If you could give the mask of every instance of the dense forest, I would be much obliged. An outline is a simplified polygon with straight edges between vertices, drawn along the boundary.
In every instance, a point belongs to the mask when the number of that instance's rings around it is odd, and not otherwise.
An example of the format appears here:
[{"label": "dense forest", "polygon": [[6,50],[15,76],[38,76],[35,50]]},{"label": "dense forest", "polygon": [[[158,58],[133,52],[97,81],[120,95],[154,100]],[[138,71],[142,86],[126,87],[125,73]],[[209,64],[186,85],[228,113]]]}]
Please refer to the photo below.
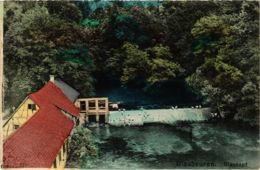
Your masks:
[{"label": "dense forest", "polygon": [[204,105],[209,105],[225,118],[254,122],[258,121],[259,101],[259,18],[259,2],[232,1],[226,2],[215,2],[211,1],[201,2],[192,1],[182,2],[157,1],[145,2],[98,1],[50,2],[4,2],[4,79],[5,109],[16,107],[28,94],[41,88],[49,79],[49,75],[52,74],[62,79],[80,92],[82,96],[95,96],[97,84],[103,84],[108,87],[117,84],[126,87],[142,89],[145,93],[152,93],[164,83],[179,80],[184,81],[201,100]]}]

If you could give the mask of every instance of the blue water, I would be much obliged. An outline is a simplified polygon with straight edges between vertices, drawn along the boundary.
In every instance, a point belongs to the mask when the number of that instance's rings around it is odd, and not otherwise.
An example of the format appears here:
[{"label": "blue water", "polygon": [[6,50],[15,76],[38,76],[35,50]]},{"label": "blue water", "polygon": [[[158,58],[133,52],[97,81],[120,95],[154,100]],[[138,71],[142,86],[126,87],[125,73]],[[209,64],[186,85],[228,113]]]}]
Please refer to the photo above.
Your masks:
[{"label": "blue water", "polygon": [[112,168],[194,168],[240,168],[238,167],[232,167],[223,164],[225,162],[238,163],[246,167],[241,168],[255,168],[259,167],[259,142],[260,144],[258,133],[236,127],[230,127],[229,125],[221,124],[197,123],[192,123],[192,134],[189,128],[177,128],[173,126],[161,125],[155,124],[136,127],[105,127],[93,128],[91,129],[96,138],[96,143],[99,149],[99,156],[93,160],[87,160],[82,166],[82,168],[99,168],[103,169]]}]

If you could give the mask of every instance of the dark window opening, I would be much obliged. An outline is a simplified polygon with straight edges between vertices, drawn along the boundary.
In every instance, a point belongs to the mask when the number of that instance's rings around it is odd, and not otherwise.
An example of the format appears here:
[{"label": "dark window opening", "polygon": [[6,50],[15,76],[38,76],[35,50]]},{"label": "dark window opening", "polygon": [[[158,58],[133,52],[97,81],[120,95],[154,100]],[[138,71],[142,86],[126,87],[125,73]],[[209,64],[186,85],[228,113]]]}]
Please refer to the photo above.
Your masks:
[{"label": "dark window opening", "polygon": [[61,161],[61,152],[59,152],[59,161]]},{"label": "dark window opening", "polygon": [[54,162],[53,165],[54,163],[54,168],[57,168],[56,158],[55,158]]},{"label": "dark window opening", "polygon": [[78,118],[76,121],[76,125],[77,127],[80,123],[80,120]]},{"label": "dark window opening", "polygon": [[34,104],[28,104],[28,109],[35,110],[36,110],[36,105]]},{"label": "dark window opening", "polygon": [[94,122],[96,123],[96,115],[89,115],[89,123]]},{"label": "dark window opening", "polygon": [[18,129],[19,127],[19,125],[14,125],[14,129]]},{"label": "dark window opening", "polygon": [[65,152],[65,143],[63,146],[63,152]]},{"label": "dark window opening", "polygon": [[90,99],[89,103],[88,107],[89,105],[89,110],[95,110],[96,108],[96,101],[95,100],[91,100]]},{"label": "dark window opening", "polygon": [[105,115],[100,115],[99,118],[99,123],[103,123],[104,125],[105,121]]},{"label": "dark window opening", "polygon": [[105,109],[106,105],[106,101],[104,100],[100,100],[99,99],[98,104],[99,109]]},{"label": "dark window opening", "polygon": [[84,101],[80,101],[80,108],[81,112],[82,110],[86,110],[86,102]]},{"label": "dark window opening", "polygon": [[67,139],[66,144],[67,151],[69,148],[69,141]]}]

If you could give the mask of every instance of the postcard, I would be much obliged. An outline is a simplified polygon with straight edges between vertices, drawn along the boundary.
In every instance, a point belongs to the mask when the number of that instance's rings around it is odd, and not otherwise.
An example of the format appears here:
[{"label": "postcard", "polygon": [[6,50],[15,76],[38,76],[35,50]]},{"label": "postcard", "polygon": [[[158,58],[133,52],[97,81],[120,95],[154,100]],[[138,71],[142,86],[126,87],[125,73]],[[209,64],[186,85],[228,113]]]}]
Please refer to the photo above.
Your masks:
[{"label": "postcard", "polygon": [[1,1],[1,51],[0,71],[2,120],[1,141],[1,164],[2,168],[90,169],[260,169],[259,105],[259,2],[255,1],[108,1],[101,0],[88,1]]}]

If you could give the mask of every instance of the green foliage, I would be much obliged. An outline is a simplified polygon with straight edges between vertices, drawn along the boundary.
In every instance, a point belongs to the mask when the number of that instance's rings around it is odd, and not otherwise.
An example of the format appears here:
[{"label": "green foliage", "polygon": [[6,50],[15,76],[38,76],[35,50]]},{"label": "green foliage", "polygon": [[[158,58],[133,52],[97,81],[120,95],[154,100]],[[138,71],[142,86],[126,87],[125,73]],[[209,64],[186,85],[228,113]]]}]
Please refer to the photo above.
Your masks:
[{"label": "green foliage", "polygon": [[127,41],[133,43],[137,43],[135,44],[141,45],[148,42],[147,41],[149,40],[148,34],[147,36],[146,34],[142,28],[141,25],[135,17],[129,14],[122,13],[115,16],[111,16],[109,23],[110,30],[109,28],[108,31],[111,32],[107,34],[112,34],[114,39],[115,38],[118,42],[118,40],[121,42]]},{"label": "green foliage", "polygon": [[127,43],[125,44],[124,44],[122,48],[123,48],[126,57],[123,64],[123,73],[121,79],[122,83],[125,84],[132,84],[141,85],[144,83],[146,76],[147,78],[147,73],[149,68],[148,61],[148,54],[138,49],[138,46],[130,44],[131,43]]},{"label": "green foliage", "polygon": [[80,167],[84,159],[83,158],[87,156],[91,158],[92,157],[93,158],[97,156],[97,149],[95,145],[94,144],[94,136],[92,136],[91,131],[88,129],[84,127],[79,126],[73,129],[73,134],[71,137],[68,150],[69,156],[67,164],[67,167],[71,167],[75,168]]},{"label": "green foliage", "polygon": [[94,94],[94,87],[96,82],[106,82],[106,84],[117,82],[121,85],[126,86],[145,88],[154,85],[158,85],[163,82],[185,79],[193,89],[196,94],[203,97],[205,103],[209,104],[224,116],[230,118],[248,120],[257,120],[257,114],[259,110],[259,70],[258,66],[259,58],[259,4],[255,2],[238,1],[226,2],[209,1],[205,2],[188,1],[183,2],[179,1],[149,2],[105,2],[97,1],[91,2],[6,2],[4,13],[4,44],[5,65],[4,69],[5,81],[5,101],[7,106],[17,106],[26,95],[40,88],[49,78],[49,74],[53,74],[62,79],[80,92],[82,96],[90,96]]},{"label": "green foliage", "polygon": [[81,23],[81,25],[85,26],[83,27],[91,28],[95,28],[99,26],[100,26],[100,21],[96,19],[91,19],[88,18],[84,19]]},{"label": "green foliage", "polygon": [[210,15],[212,16],[206,16],[202,18],[198,21],[195,23],[194,27],[191,32],[192,32],[192,34],[196,36],[199,35],[227,35],[230,31],[229,27],[225,24],[223,18],[215,15]]},{"label": "green foliage", "polygon": [[[229,14],[222,14],[206,16],[200,19],[194,26],[191,32],[195,38],[206,37],[211,37],[207,39],[215,39],[212,41],[204,41],[198,45],[194,52],[196,56],[204,58],[204,62],[198,67],[196,72],[187,79],[190,85],[199,90],[206,100],[221,113],[223,117],[247,120],[256,120],[258,115],[259,106],[257,103],[259,100],[258,94],[259,84],[257,80],[258,72],[255,68],[258,66],[255,56],[260,54],[256,49],[259,36],[257,34],[256,26],[259,22],[255,10],[258,6],[256,3],[242,2],[240,10],[230,9],[229,7]],[[251,10],[245,10],[249,7]]]},{"label": "green foliage", "polygon": [[126,15],[120,15],[116,17],[114,25],[115,25],[115,29],[114,33],[116,38],[120,40],[133,42],[136,37],[136,33],[138,29],[138,24],[134,19],[133,17]]},{"label": "green foliage", "polygon": [[[84,42],[83,29],[76,25],[74,21],[66,20],[58,18],[59,14],[52,14],[49,12],[48,5],[40,3],[34,3],[32,8],[26,8],[27,3],[11,3],[7,3],[6,8],[8,13],[12,13],[12,17],[7,18],[9,24],[4,36],[5,46],[4,50],[5,56],[5,76],[8,80],[8,84],[7,87],[11,89],[19,89],[20,97],[15,100],[11,100],[16,96],[16,92],[13,90],[6,90],[5,99],[7,107],[17,106],[22,101],[24,97],[42,87],[49,79],[49,75],[52,74],[70,84],[84,95],[89,95],[93,94],[93,78],[89,76],[94,67],[91,57],[89,56],[86,47],[76,45]],[[19,86],[25,87],[20,89]]]},{"label": "green foliage", "polygon": [[[193,29],[195,23],[203,17],[212,14],[216,13],[219,8],[217,4],[211,1],[197,2],[199,1],[175,2],[166,1],[161,5],[165,8],[161,11],[162,15],[158,17],[161,22],[159,23],[164,29],[163,33],[164,41],[165,45],[169,46],[171,50],[175,57],[175,62],[177,62],[183,67],[185,76],[192,74],[201,63],[203,61],[203,57],[199,58],[194,56],[194,50],[193,50],[196,46],[200,44],[199,40],[194,38],[190,31]],[[204,41],[210,37],[200,37],[200,39]]]},{"label": "green foliage", "polygon": [[180,65],[175,63],[168,60],[163,59],[159,58],[154,58],[156,59],[152,59],[152,60],[149,64],[149,68],[150,68],[149,72],[150,76],[149,76],[147,81],[151,84],[157,83],[160,82],[169,80],[174,78],[177,77],[180,72],[182,72],[181,66]]},{"label": "green foliage", "polygon": [[54,15],[61,19],[66,20],[71,22],[75,22],[79,23],[81,21],[82,17],[82,13],[78,7],[73,3],[67,2],[63,2],[49,1],[46,6],[48,9],[49,13]]},{"label": "green foliage", "polygon": [[119,81],[118,78],[120,78],[122,74],[123,70],[122,66],[124,61],[124,56],[121,49],[112,49],[106,53],[110,56],[106,61],[105,66],[105,68],[104,68],[106,72],[110,72],[109,73],[108,75],[110,76],[109,79],[113,81]]},{"label": "green foliage", "polygon": [[78,64],[84,64],[91,68],[92,67],[93,69],[94,65],[91,55],[89,54],[89,50],[85,47],[81,45],[74,45],[74,48],[68,49],[61,49],[60,52],[60,56],[61,60],[70,62]]},{"label": "green foliage", "polygon": [[133,85],[133,84],[141,86],[150,85],[161,82],[170,80],[176,77],[180,76],[183,70],[179,64],[171,61],[172,55],[167,47],[162,46],[162,45],[147,49],[144,51],[140,50],[137,45],[129,44],[131,43],[125,43],[122,48],[124,52],[125,58],[123,64],[123,71],[122,75],[121,80],[124,85]]},{"label": "green foliage", "polygon": [[148,48],[147,51],[151,56],[151,57],[155,58],[170,59],[168,60],[173,59],[173,56],[171,52],[169,47],[168,46],[164,46],[161,44],[157,45],[159,46],[155,46],[151,48]]}]

